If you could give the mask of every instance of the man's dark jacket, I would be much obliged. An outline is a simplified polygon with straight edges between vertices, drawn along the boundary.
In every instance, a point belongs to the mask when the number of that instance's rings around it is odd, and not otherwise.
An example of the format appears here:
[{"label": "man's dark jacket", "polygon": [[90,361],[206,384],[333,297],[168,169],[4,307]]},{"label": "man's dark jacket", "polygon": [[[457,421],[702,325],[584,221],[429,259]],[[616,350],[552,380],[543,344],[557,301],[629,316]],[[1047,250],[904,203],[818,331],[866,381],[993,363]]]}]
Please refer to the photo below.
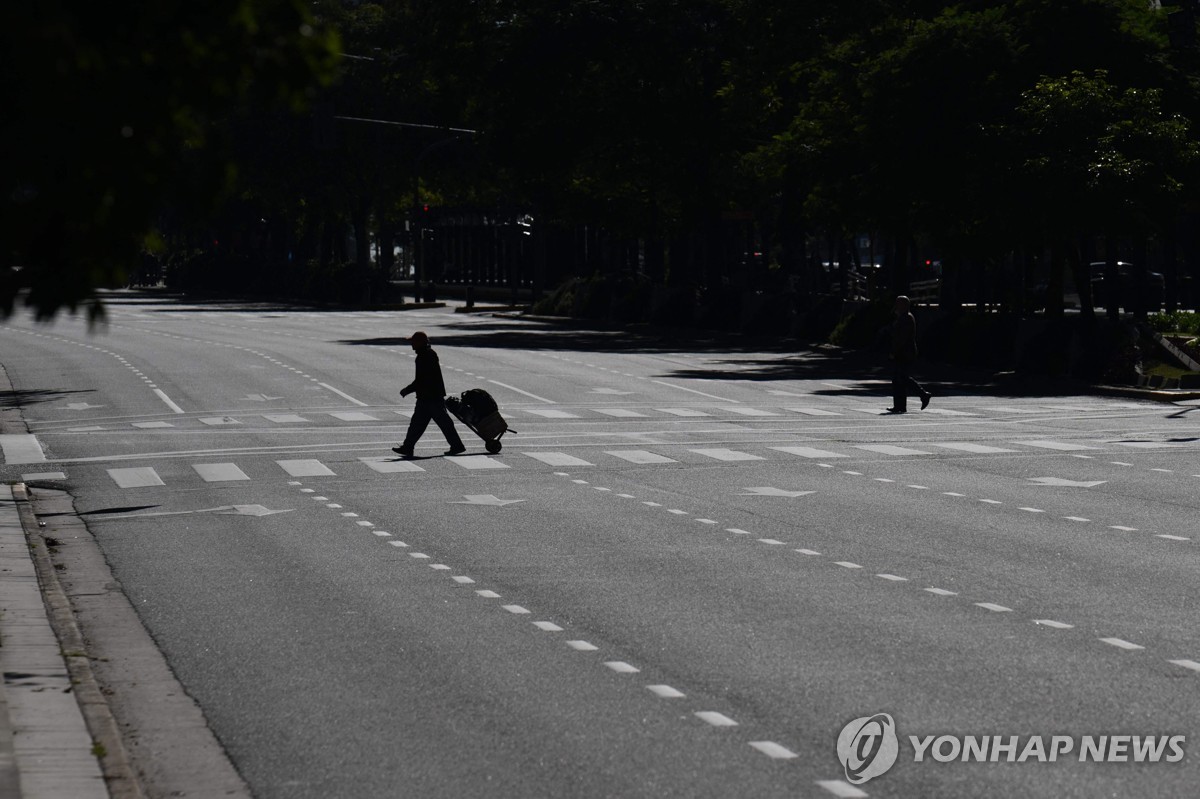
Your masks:
[{"label": "man's dark jacket", "polygon": [[417,351],[416,360],[416,375],[414,381],[401,391],[402,397],[415,392],[418,399],[437,398],[443,398],[446,393],[438,356],[431,347],[425,347]]}]

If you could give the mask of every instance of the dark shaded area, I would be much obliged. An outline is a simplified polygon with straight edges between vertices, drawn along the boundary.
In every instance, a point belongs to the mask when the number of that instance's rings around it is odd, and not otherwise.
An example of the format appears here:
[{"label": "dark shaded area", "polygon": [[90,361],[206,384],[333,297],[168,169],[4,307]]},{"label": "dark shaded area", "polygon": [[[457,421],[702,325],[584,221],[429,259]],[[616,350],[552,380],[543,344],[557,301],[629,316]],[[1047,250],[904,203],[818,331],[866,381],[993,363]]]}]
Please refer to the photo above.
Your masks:
[{"label": "dark shaded area", "polygon": [[102,515],[112,515],[123,514],[162,507],[158,505],[144,505],[140,506],[127,506],[101,509],[89,511],[81,512],[77,515],[83,516]]},{"label": "dark shaded area", "polygon": [[94,393],[94,389],[78,390],[32,389],[26,390],[0,391],[0,407],[16,408],[35,404],[55,401],[79,394],[89,394]]}]

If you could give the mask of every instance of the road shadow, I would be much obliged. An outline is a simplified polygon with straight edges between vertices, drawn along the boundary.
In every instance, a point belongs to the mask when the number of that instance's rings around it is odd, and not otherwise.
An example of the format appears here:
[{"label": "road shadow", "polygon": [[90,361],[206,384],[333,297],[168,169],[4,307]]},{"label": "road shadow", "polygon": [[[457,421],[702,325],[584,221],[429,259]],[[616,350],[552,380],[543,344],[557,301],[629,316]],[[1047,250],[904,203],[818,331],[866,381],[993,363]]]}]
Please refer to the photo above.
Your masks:
[{"label": "road shadow", "polygon": [[18,408],[43,403],[52,402],[68,398],[75,395],[95,393],[93,389],[71,390],[45,389],[26,389],[23,390],[0,391],[0,407],[7,408]]}]

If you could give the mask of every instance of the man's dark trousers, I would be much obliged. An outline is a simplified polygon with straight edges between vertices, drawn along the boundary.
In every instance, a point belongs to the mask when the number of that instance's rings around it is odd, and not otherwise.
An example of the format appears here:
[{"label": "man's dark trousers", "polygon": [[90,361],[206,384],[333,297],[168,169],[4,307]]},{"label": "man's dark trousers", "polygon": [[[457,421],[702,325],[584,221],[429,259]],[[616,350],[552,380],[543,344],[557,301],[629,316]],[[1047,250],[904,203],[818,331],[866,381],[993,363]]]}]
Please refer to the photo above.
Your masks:
[{"label": "man's dark trousers", "polygon": [[451,449],[462,449],[464,445],[445,407],[445,401],[443,397],[418,397],[416,400],[414,410],[402,448],[411,451],[426,429],[431,418],[443,432]]},{"label": "man's dark trousers", "polygon": [[910,376],[911,362],[898,360],[893,365],[892,385],[893,401],[893,408],[902,411],[907,409],[907,397],[912,396],[921,397],[926,394],[925,389]]}]

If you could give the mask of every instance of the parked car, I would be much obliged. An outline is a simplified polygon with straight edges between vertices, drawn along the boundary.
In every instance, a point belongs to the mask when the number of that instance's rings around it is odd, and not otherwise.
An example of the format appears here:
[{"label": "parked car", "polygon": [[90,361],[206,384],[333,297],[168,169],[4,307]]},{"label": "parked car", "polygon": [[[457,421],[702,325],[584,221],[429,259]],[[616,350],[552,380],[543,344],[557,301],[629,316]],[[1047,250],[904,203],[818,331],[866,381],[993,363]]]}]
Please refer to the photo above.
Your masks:
[{"label": "parked car", "polygon": [[[1116,263],[1118,282],[1118,299],[1120,307],[1125,310],[1131,310],[1134,305],[1135,292],[1137,289],[1138,271],[1134,265],[1128,262],[1120,261]],[[1165,303],[1165,279],[1163,274],[1147,270],[1145,274],[1144,295],[1144,310],[1151,312],[1160,311]],[[1106,307],[1105,273],[1106,269],[1106,262],[1091,262],[1090,267],[1090,281],[1094,308]]]}]

